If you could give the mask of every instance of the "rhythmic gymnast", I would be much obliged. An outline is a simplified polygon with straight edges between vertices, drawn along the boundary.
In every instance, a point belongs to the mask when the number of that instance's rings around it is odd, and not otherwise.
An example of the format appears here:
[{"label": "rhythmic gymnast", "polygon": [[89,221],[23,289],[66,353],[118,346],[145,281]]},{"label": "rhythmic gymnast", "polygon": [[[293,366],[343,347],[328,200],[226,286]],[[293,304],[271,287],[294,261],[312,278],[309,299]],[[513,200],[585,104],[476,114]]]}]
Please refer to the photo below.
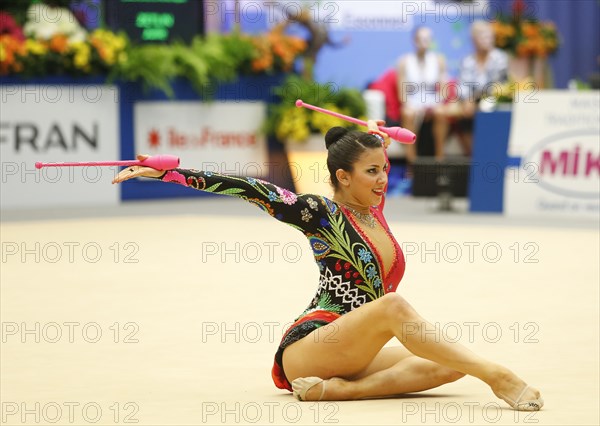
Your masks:
[{"label": "rhythmic gymnast", "polygon": [[[276,386],[290,391],[301,401],[328,400],[332,401],[394,396],[427,390],[456,380],[467,374],[479,378],[490,386],[493,392],[516,410],[537,411],[544,405],[539,390],[529,386],[509,369],[480,357],[458,343],[441,340],[421,331],[434,329],[396,290],[405,270],[404,256],[383,215],[389,165],[385,151],[390,142],[389,135],[378,130],[378,122],[370,120],[368,124],[369,132],[349,131],[340,127],[331,128],[325,138],[328,153],[327,164],[334,190],[332,199],[313,194],[296,194],[259,179],[179,168],[165,172],[142,166],[132,166],[120,172],[112,182],[117,183],[136,177],[157,178],[165,182],[173,182],[199,190],[239,197],[259,207],[275,218],[297,229],[307,237],[320,271],[319,287],[307,308],[285,333],[275,354],[272,377]],[[384,347],[394,337],[402,346]],[[144,161],[148,156],[139,155],[137,160]]]}]

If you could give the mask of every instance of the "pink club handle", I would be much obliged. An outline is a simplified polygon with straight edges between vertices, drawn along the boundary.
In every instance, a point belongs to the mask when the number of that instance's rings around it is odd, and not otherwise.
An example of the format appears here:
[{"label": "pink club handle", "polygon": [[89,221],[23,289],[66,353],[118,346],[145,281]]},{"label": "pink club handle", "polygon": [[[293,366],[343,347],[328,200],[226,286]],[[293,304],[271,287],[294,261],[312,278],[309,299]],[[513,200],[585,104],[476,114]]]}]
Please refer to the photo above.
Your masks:
[{"label": "pink club handle", "polygon": [[180,163],[180,158],[172,155],[159,155],[155,156],[152,156],[143,161],[134,160],[112,161],[84,162],[74,162],[52,163],[35,162],[35,167],[40,170],[43,167],[60,167],[83,166],[143,166],[152,168],[158,170],[171,170],[178,167]]},{"label": "pink club handle", "polygon": [[[388,134],[393,139],[405,144],[414,144],[416,140],[416,135],[409,130],[401,127],[392,127],[378,126],[381,131]],[[364,126],[367,126],[367,122],[362,120],[322,108],[306,103],[299,99],[295,102],[296,107],[303,107],[314,110],[318,112],[325,113],[352,123]]]},{"label": "pink club handle", "polygon": [[170,155],[158,155],[156,156],[152,156],[141,162],[139,162],[139,165],[150,167],[157,170],[171,170],[177,168],[180,164],[180,160],[178,157]]}]

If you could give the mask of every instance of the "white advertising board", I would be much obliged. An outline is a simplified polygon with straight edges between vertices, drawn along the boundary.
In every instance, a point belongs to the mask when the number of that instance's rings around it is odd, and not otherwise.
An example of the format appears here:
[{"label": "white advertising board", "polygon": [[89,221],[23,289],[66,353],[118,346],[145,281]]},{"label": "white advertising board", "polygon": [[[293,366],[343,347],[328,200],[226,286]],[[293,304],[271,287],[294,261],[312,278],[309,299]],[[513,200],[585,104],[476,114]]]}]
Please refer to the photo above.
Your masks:
[{"label": "white advertising board", "polygon": [[515,102],[512,120],[508,154],[514,166],[507,169],[505,176],[504,210],[507,215],[518,215],[592,217],[598,218],[600,213],[600,91],[578,92],[550,90],[539,92],[529,97],[527,102]]},{"label": "white advertising board", "polygon": [[235,175],[268,176],[268,150],[265,136],[261,134],[260,130],[266,116],[266,104],[262,102],[235,102],[217,101],[211,102],[189,101],[153,101],[135,103],[134,108],[134,121],[135,149],[136,153],[153,155],[162,154],[169,154],[177,156],[181,159],[181,167],[192,168]]},{"label": "white advertising board", "polygon": [[49,206],[71,206],[116,204],[120,201],[118,187],[110,183],[117,169],[113,167],[56,167],[36,169],[35,162],[83,162],[119,160],[118,105],[118,90],[115,86],[96,85],[1,85],[0,90],[1,101],[0,122],[1,188],[0,195],[1,209]]}]

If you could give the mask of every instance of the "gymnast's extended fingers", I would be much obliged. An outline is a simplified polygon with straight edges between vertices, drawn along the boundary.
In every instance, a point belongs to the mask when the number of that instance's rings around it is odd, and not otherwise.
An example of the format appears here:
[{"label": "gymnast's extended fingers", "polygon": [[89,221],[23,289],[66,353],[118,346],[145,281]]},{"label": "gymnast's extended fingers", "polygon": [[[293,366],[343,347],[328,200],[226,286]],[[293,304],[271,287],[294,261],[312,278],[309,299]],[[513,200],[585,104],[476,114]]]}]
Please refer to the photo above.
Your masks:
[{"label": "gymnast's extended fingers", "polygon": [[378,135],[382,137],[383,141],[384,148],[386,148],[390,145],[391,141],[391,140],[390,136],[386,133],[379,130],[379,125],[381,125],[385,124],[385,121],[381,120],[368,120],[367,125],[368,123],[369,133]]},{"label": "gymnast's extended fingers", "polygon": [[384,148],[387,149],[391,143],[391,139],[389,135],[388,134],[384,132],[380,132],[384,139]]},{"label": "gymnast's extended fingers", "polygon": [[134,166],[130,166],[120,171],[115,177],[112,182],[113,184],[122,182],[130,179],[136,177],[135,173],[136,167]]},{"label": "gymnast's extended fingers", "polygon": [[379,130],[378,128],[377,121],[372,119],[368,119],[367,122],[368,131],[370,132],[374,132]]},{"label": "gymnast's extended fingers", "polygon": [[112,183],[120,183],[127,180],[138,177],[143,176],[147,176],[151,177],[155,175],[157,171],[151,168],[146,167],[134,166],[129,166],[123,170],[113,179]]}]

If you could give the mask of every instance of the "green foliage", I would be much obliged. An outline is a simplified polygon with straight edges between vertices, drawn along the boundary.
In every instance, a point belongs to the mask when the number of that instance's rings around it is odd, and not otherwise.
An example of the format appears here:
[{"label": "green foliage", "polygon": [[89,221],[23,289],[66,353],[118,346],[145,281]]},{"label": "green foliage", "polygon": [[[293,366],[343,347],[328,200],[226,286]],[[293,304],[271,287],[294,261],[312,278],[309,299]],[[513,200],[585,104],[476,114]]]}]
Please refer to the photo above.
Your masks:
[{"label": "green foliage", "polygon": [[242,74],[249,74],[252,72],[251,67],[251,62],[258,57],[258,51],[250,38],[244,35],[239,30],[235,30],[227,35],[209,35],[208,38],[213,39],[221,45],[224,56],[230,60],[235,74],[236,70]]},{"label": "green foliage", "polygon": [[[215,90],[206,90],[216,83],[233,81],[241,75],[258,75],[284,71],[287,64],[277,56],[282,54],[289,61],[293,61],[304,50],[304,42],[293,37],[278,34],[272,38],[270,34],[248,35],[236,31],[226,34],[211,34],[204,37],[196,36],[191,43],[175,42],[168,44],[132,44],[124,34],[117,35],[108,30],[100,29],[88,35],[82,46],[70,41],[61,49],[57,49],[55,41],[65,36],[57,32],[50,40],[27,39],[26,44],[12,38],[0,39],[0,51],[5,59],[0,65],[0,75],[22,75],[26,77],[52,75],[107,75],[109,80],[140,81],[146,89],[159,89],[169,96],[174,95],[170,83],[173,78],[181,78],[190,82],[196,92],[207,99]],[[77,49],[89,51],[85,58],[79,57],[80,66],[76,66],[73,61]],[[263,54],[271,60],[265,62]],[[105,57],[97,61],[99,54]],[[100,41],[95,35],[101,34]]]},{"label": "green foliage", "polygon": [[250,63],[256,52],[251,40],[238,34],[227,35],[217,34],[211,34],[204,38],[199,36],[195,37],[189,45],[180,42],[176,42],[169,45],[156,45],[152,44],[132,46],[128,53],[128,60],[112,75],[128,81],[142,81],[146,88],[152,88],[161,90],[171,97],[173,93],[168,83],[172,79],[178,77],[188,80],[192,85],[196,92],[207,98],[212,91],[206,89],[216,82],[226,82],[235,80],[242,73],[248,73],[250,69]]},{"label": "green foliage", "polygon": [[357,90],[346,88],[339,88],[336,94],[336,98],[335,103],[342,108],[347,109],[350,116],[356,117],[363,116],[366,112],[366,104],[363,97],[361,92]]},{"label": "green foliage", "polygon": [[173,96],[173,91],[170,82],[178,73],[175,57],[174,50],[168,46],[164,45],[144,45],[128,50],[128,59],[110,74],[112,78],[119,78],[126,81],[142,81],[145,89],[153,88],[161,90],[169,96]]},{"label": "green foliage", "polygon": [[205,57],[198,54],[194,54],[191,47],[178,43],[174,43],[170,48],[171,57],[175,68],[176,75],[187,79],[198,93],[202,93],[209,81],[209,68],[210,66]]},{"label": "green foliage", "polygon": [[263,127],[263,131],[268,134],[275,135],[280,141],[289,140],[300,142],[304,140],[312,133],[324,133],[333,126],[341,126],[351,128],[357,128],[357,126],[326,114],[295,106],[295,102],[300,99],[305,103],[320,107],[352,117],[365,119],[366,105],[359,90],[339,86],[334,82],[320,83],[292,74],[286,78],[282,85],[275,89],[275,93],[279,98],[280,102],[270,106],[268,118]]}]

